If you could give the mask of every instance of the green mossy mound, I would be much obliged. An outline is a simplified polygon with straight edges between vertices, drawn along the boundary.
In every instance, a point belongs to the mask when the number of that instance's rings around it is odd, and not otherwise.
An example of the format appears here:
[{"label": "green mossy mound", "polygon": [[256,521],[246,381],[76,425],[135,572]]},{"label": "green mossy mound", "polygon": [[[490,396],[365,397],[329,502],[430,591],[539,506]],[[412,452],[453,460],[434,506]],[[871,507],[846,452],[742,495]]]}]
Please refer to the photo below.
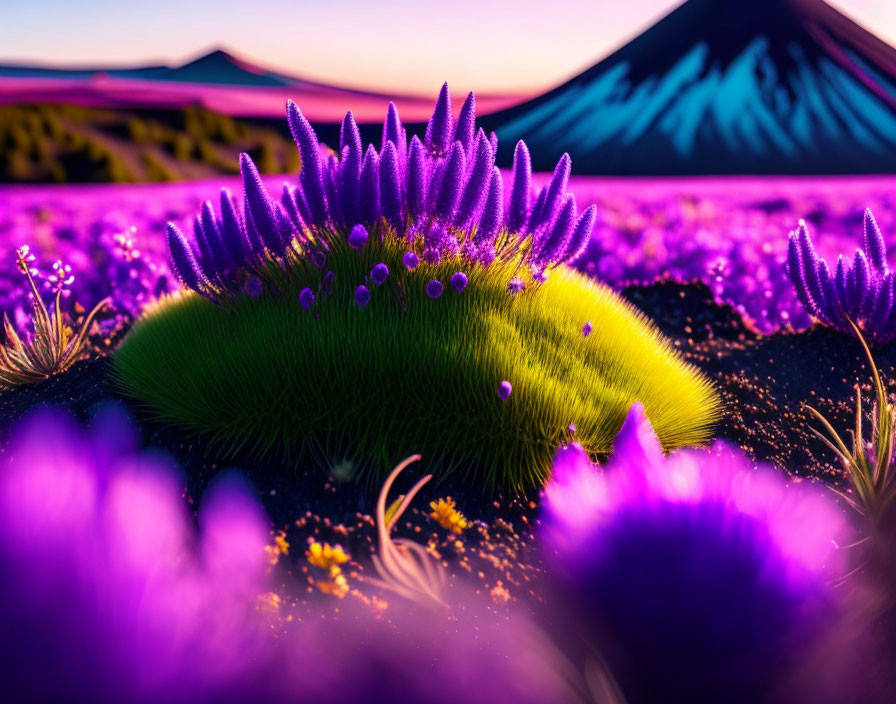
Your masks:
[{"label": "green mossy mound", "polygon": [[[307,286],[318,292],[321,271],[305,263],[295,263],[281,294],[242,297],[219,306],[191,293],[165,298],[139,320],[114,357],[115,371],[126,391],[151,406],[160,417],[203,434],[226,455],[248,452],[299,462],[308,454],[330,465],[348,459],[367,478],[377,480],[401,458],[418,451],[436,474],[461,470],[485,489],[529,490],[543,485],[557,445],[570,440],[569,423],[576,425],[575,438],[594,456],[606,453],[632,402],[640,401],[666,450],[706,441],[721,405],[710,383],[680,357],[642,314],[609,290],[566,268],[554,270],[547,282],[512,297],[507,290],[516,265],[497,263],[467,271],[470,285],[459,294],[447,282],[458,269],[458,261],[406,270],[398,245],[370,243],[359,254],[344,245],[328,254],[327,267],[335,273],[331,296],[319,293],[311,310],[297,304],[298,291]],[[380,260],[388,264],[390,275],[381,287],[364,278]],[[362,281],[371,289],[371,301],[363,308],[354,303],[354,291]],[[446,286],[436,301],[427,296],[426,284],[436,277]],[[499,399],[497,389],[504,379],[514,388],[506,402]],[[593,333],[585,338],[581,329],[590,320]]]}]

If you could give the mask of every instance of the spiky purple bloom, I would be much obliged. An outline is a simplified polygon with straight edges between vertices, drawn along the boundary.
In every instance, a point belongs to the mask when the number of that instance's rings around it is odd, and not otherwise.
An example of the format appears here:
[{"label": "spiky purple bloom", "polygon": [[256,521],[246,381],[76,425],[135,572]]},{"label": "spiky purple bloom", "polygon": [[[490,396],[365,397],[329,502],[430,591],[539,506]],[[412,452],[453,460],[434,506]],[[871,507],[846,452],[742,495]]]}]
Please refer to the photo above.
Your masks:
[{"label": "spiky purple bloom", "polygon": [[511,199],[507,219],[508,228],[514,231],[521,230],[525,224],[529,214],[530,185],[532,172],[530,155],[526,143],[521,140],[516,145],[513,162],[513,183],[511,193]]},{"label": "spiky purple bloom", "polygon": [[349,235],[348,240],[349,245],[354,249],[359,250],[367,243],[369,236],[367,229],[362,225],[359,224],[353,227]]},{"label": "spiky purple bloom", "polygon": [[506,401],[509,397],[512,391],[512,385],[507,381],[505,380],[500,382],[498,386],[497,393],[498,398],[503,401]]},{"label": "spiky purple bloom", "polygon": [[389,140],[383,149],[379,167],[379,181],[380,201],[382,215],[391,226],[398,230],[403,222],[403,212],[401,198],[401,189],[398,156],[395,145]]},{"label": "spiky purple bloom", "polygon": [[896,337],[896,280],[888,268],[884,240],[870,210],[866,210],[864,216],[863,249],[857,249],[850,264],[840,255],[833,275],[824,260],[817,254],[805,222],[800,220],[798,229],[790,234],[787,261],[787,270],[799,299],[809,314],[822,323],[836,328],[848,334],[854,335],[850,320],[862,330],[864,338],[883,345]]},{"label": "spiky purple bloom", "polygon": [[450,224],[453,220],[457,209],[465,174],[466,160],[462,146],[458,143],[453,143],[439,183],[439,189],[435,205],[435,214]]},{"label": "spiky purple bloom", "polygon": [[[441,91],[423,142],[414,137],[409,146],[395,106],[390,105],[384,121],[380,152],[372,144],[364,145],[353,115],[349,112],[341,124],[338,154],[323,150],[313,129],[294,103],[287,103],[287,118],[303,162],[298,184],[285,184],[278,202],[269,196],[255,166],[246,154],[239,157],[245,198],[239,211],[231,198],[222,194],[220,218],[207,203],[195,223],[197,260],[205,279],[186,278],[214,301],[241,289],[247,274],[262,276],[273,259],[288,271],[295,257],[331,250],[334,239],[345,238],[357,249],[359,226],[376,235],[378,243],[401,237],[412,252],[431,263],[460,258],[459,266],[488,266],[496,259],[505,262],[524,250],[536,254],[523,263],[537,273],[577,255],[589,241],[594,220],[593,211],[587,211],[573,227],[569,220],[576,214],[566,191],[570,168],[568,156],[562,157],[549,184],[540,191],[530,209],[531,163],[525,144],[517,145],[514,163],[514,181],[510,206],[505,208],[502,177],[495,164],[496,136],[475,128],[475,97],[469,95],[455,124],[447,84]],[[444,232],[435,246],[431,241],[433,232]],[[532,246],[521,249],[527,240]]]},{"label": "spiky purple bloom", "polygon": [[319,142],[313,129],[310,124],[293,101],[287,100],[287,117],[292,136],[299,149],[302,166],[299,178],[309,210],[311,225],[321,225],[327,220],[327,205],[324,193],[324,184],[320,154]]},{"label": "spiky purple bloom", "polygon": [[389,273],[388,266],[384,263],[377,263],[370,272],[370,279],[377,285],[382,285],[388,277]]},{"label": "spiky purple bloom", "polygon": [[490,181],[493,169],[494,157],[488,141],[481,135],[475,143],[472,170],[465,185],[456,216],[456,224],[463,226],[471,222],[477,214],[482,203],[489,191]]},{"label": "spiky purple bloom", "polygon": [[463,272],[456,272],[451,276],[450,281],[451,286],[459,293],[463,291],[468,286],[468,276]]},{"label": "spiky purple bloom", "polygon": [[315,300],[315,296],[311,289],[306,287],[300,293],[298,297],[298,301],[302,308],[309,309],[313,304]]},{"label": "spiky purple bloom", "polygon": [[445,154],[450,146],[453,133],[450,96],[448,84],[444,83],[441,89],[431,118],[427,125],[425,136],[425,145],[429,151],[437,155]]},{"label": "spiky purple bloom", "polygon": [[584,325],[582,329],[582,335],[587,338],[593,331],[593,325],[591,321],[587,321]]},{"label": "spiky purple bloom", "polygon": [[196,260],[191,247],[181,232],[174,225],[169,223],[167,229],[168,248],[171,255],[173,273],[183,285],[194,290],[199,290],[205,277],[200,266]]},{"label": "spiky purple bloom", "polygon": [[843,575],[846,559],[836,546],[850,540],[850,530],[831,493],[807,483],[792,483],[772,468],[757,468],[740,450],[718,443],[710,451],[684,450],[665,456],[640,404],[634,404],[617,437],[609,463],[600,469],[592,465],[581,445],[573,444],[557,452],[551,478],[544,490],[542,530],[546,557],[556,579],[553,594],[568,608],[570,622],[607,658],[628,702],[711,701],[747,702],[768,701],[770,689],[834,620],[836,603],[829,583]]},{"label": "spiky purple bloom", "polygon": [[508,287],[508,292],[512,295],[517,295],[525,289],[525,283],[521,278],[515,277],[509,282]]},{"label": "spiky purple bloom", "polygon": [[430,298],[434,299],[438,299],[441,295],[444,289],[443,285],[440,281],[436,280],[430,280],[427,284],[425,288],[427,294]]},{"label": "spiky purple bloom", "polygon": [[355,301],[358,306],[362,307],[366,306],[370,299],[370,292],[368,288],[362,284],[357,287],[355,291],[354,296]]}]

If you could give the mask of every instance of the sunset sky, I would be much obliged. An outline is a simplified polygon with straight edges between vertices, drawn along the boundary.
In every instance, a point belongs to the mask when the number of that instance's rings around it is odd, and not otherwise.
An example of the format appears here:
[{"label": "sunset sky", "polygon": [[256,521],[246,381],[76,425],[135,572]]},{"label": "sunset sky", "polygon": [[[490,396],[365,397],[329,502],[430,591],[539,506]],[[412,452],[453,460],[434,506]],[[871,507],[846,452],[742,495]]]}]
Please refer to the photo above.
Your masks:
[{"label": "sunset sky", "polygon": [[[173,0],[134,3],[117,0],[12,0],[4,5],[0,27],[0,61],[72,65],[138,65],[150,63],[178,63],[220,45],[242,56],[289,73],[336,84],[428,94],[443,81],[477,91],[528,92],[550,87],[603,57],[674,8],[681,0],[516,0],[453,0],[449,3],[402,0],[219,0],[208,2]],[[896,43],[896,0],[830,0],[834,5],[889,42]]]}]

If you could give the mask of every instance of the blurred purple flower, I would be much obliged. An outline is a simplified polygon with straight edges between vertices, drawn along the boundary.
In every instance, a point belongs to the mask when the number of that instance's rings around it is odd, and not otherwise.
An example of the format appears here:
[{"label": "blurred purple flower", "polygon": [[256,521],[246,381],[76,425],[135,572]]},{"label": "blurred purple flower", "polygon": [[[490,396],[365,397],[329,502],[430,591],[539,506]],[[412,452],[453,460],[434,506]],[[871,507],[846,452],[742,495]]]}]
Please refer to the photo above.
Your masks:
[{"label": "blurred purple flower", "polygon": [[497,392],[498,398],[505,402],[509,397],[512,391],[512,385],[507,381],[505,380],[500,382]]},{"label": "blurred purple flower", "polygon": [[349,245],[354,249],[358,250],[364,247],[369,237],[367,229],[362,225],[355,225],[352,229],[349,235],[348,240]]},{"label": "blurred purple flower", "polygon": [[467,275],[463,272],[457,272],[450,277],[450,283],[455,290],[459,293],[463,291],[467,287],[468,283],[468,279]]},{"label": "blurred purple flower", "polygon": [[512,295],[517,295],[525,289],[525,284],[521,278],[515,277],[509,282],[508,287],[508,292]]},{"label": "blurred purple flower", "polygon": [[829,584],[844,574],[845,558],[835,545],[849,543],[850,531],[831,494],[804,483],[792,483],[770,468],[755,468],[746,455],[719,442],[710,451],[684,450],[665,457],[640,404],[634,404],[617,437],[609,464],[597,469],[577,442],[559,450],[544,494],[542,538],[559,587],[558,601],[569,604],[571,618],[583,627],[606,656],[629,701],[766,701],[773,686],[836,618],[835,600]]},{"label": "blurred purple flower", "polygon": [[315,300],[315,296],[311,289],[306,287],[299,293],[298,300],[303,309],[309,309],[313,304]]},{"label": "blurred purple flower", "polygon": [[389,272],[387,265],[383,263],[378,263],[373,268],[370,273],[371,280],[378,285],[382,285],[386,280],[388,278]]},{"label": "blurred purple flower", "polygon": [[419,259],[417,255],[413,252],[407,252],[403,255],[402,260],[407,269],[412,270],[416,268],[419,263]]},{"label": "blurred purple flower", "polygon": [[587,338],[593,331],[593,325],[591,321],[587,321],[584,325],[582,329],[582,335]]},{"label": "blurred purple flower", "polygon": [[357,287],[354,294],[355,301],[358,306],[362,307],[366,306],[370,299],[370,292],[368,288],[362,284]]},{"label": "blurred purple flower", "polygon": [[433,299],[436,299],[440,297],[444,289],[443,285],[440,281],[436,280],[432,280],[427,283],[426,288],[426,292],[429,297]]}]

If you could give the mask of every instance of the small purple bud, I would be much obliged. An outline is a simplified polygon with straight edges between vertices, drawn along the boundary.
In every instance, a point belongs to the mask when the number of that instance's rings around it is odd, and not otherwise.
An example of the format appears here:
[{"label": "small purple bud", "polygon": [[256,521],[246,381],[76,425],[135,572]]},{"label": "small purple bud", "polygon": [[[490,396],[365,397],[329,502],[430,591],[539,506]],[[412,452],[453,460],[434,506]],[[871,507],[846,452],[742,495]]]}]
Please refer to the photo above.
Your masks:
[{"label": "small purple bud", "polygon": [[388,266],[384,263],[378,263],[373,268],[370,273],[371,280],[378,285],[382,285],[388,277],[389,273]]},{"label": "small purple bud", "polygon": [[593,331],[593,325],[591,321],[587,321],[582,329],[582,335],[587,338]]},{"label": "small purple bud", "polygon": [[419,259],[417,255],[413,252],[408,251],[403,255],[402,260],[404,264],[409,270],[413,270],[417,267],[419,263]]},{"label": "small purple bud", "polygon": [[547,281],[548,277],[548,273],[542,270],[543,271],[537,271],[532,274],[532,279],[538,283],[543,283]]},{"label": "small purple bud", "polygon": [[505,380],[500,383],[498,387],[497,394],[500,400],[506,401],[510,395],[512,391],[512,385],[507,381]]},{"label": "small purple bud", "polygon": [[570,423],[567,428],[567,430],[571,435],[575,435],[577,429],[575,424],[574,423]]},{"label": "small purple bud", "polygon": [[360,307],[364,307],[369,302],[370,296],[370,291],[363,284],[358,286],[356,290],[354,295],[356,304]]},{"label": "small purple bud", "polygon": [[255,277],[251,277],[246,284],[246,291],[249,296],[253,298],[257,298],[262,293],[263,289],[263,284],[259,279]]},{"label": "small purple bud", "polygon": [[326,256],[324,252],[317,250],[313,250],[310,254],[310,259],[313,265],[318,268],[322,268],[326,262]]},{"label": "small purple bud", "polygon": [[428,248],[423,250],[423,259],[426,263],[434,266],[440,263],[441,259],[441,253],[436,249]]},{"label": "small purple bud", "polygon": [[438,299],[441,295],[444,289],[443,285],[440,281],[436,280],[432,280],[427,283],[426,288],[426,292],[429,297],[433,299]]},{"label": "small purple bud", "polygon": [[351,247],[356,250],[360,250],[366,243],[369,237],[368,231],[364,226],[359,224],[354,226],[351,231],[348,238],[348,242]]},{"label": "small purple bud", "polygon": [[326,272],[323,278],[321,286],[321,291],[326,295],[331,295],[333,288],[334,272],[331,270]]},{"label": "small purple bud", "polygon": [[508,287],[508,292],[512,295],[516,295],[523,291],[525,287],[525,284],[521,278],[515,277],[509,282]]},{"label": "small purple bud", "polygon": [[465,273],[461,272],[457,272],[450,277],[450,283],[455,290],[459,293],[463,291],[466,287],[468,283],[468,278]]},{"label": "small purple bud", "polygon": [[298,297],[298,301],[303,309],[309,309],[313,305],[315,298],[314,294],[311,289],[306,287],[300,293]]}]

